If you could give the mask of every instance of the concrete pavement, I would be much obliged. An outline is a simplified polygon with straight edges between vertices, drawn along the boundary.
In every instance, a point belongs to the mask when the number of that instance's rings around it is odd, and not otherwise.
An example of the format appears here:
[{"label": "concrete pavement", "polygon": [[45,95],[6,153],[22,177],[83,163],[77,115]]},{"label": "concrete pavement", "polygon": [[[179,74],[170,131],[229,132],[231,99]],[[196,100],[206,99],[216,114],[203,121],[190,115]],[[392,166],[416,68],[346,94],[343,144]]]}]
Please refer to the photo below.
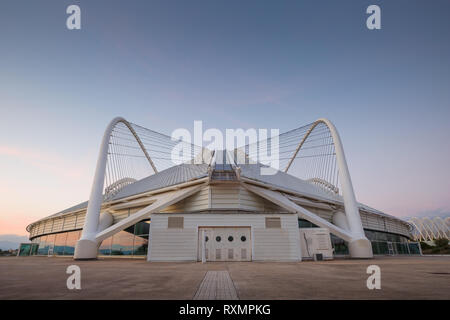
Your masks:
[{"label": "concrete pavement", "polygon": [[[0,299],[193,299],[207,271],[228,271],[231,277],[239,299],[450,299],[450,257],[379,257],[369,260],[342,260],[294,263],[278,262],[222,262],[202,264],[198,262],[162,263],[149,263],[142,259],[111,258],[94,261],[75,261],[71,258],[61,257],[0,257]],[[378,265],[381,269],[381,290],[368,290],[366,284],[367,276],[366,270],[368,265]],[[68,290],[66,284],[67,277],[66,267],[75,264],[81,268],[81,290]]]}]

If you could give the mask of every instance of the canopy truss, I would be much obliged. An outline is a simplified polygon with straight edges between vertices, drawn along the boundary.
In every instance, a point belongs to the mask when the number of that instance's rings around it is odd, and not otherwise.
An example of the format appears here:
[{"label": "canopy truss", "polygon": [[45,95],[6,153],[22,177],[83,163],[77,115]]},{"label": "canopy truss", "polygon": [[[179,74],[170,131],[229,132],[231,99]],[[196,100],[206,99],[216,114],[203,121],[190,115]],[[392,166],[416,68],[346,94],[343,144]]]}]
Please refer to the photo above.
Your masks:
[{"label": "canopy truss", "polygon": [[266,154],[270,155],[278,148],[278,158],[279,170],[288,173],[318,186],[329,192],[339,193],[339,167],[337,162],[335,145],[332,133],[327,123],[324,119],[320,119],[314,122],[289,131],[281,134],[277,137],[272,137],[238,148],[239,151],[245,153],[249,162],[261,162],[259,158],[261,154]]},{"label": "canopy truss", "polygon": [[190,153],[184,152],[177,158],[184,162],[192,161],[201,150],[201,148],[193,144],[178,140],[172,140],[170,136],[145,128],[130,122],[122,118],[117,118],[109,133],[106,165],[106,169],[104,177],[104,187],[103,192],[105,199],[109,199],[123,187],[129,184],[176,165],[172,160],[171,152],[178,143],[182,145],[180,149],[192,151]]},{"label": "canopy truss", "polygon": [[421,218],[413,217],[408,222],[412,224],[414,228],[412,230],[415,241],[432,241],[441,238],[445,239],[450,240],[450,217],[446,218],[445,220],[440,217],[436,217],[432,218],[426,217]]}]

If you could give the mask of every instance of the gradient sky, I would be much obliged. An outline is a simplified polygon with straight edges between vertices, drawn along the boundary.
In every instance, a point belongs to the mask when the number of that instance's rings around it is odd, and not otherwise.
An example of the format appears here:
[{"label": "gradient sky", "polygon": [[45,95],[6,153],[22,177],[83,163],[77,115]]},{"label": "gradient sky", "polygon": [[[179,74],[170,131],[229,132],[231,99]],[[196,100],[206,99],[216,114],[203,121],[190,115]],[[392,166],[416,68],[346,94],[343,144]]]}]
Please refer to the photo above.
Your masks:
[{"label": "gradient sky", "polygon": [[[24,234],[28,223],[88,199],[100,141],[105,127],[114,116],[123,116],[130,121],[167,134],[179,127],[193,129],[193,120],[204,120],[204,128],[278,128],[283,132],[323,117],[331,119],[340,131],[358,201],[394,215],[409,216],[427,213],[450,213],[450,40],[450,1],[423,1],[159,1],[45,1],[1,0],[0,5],[0,228],[0,233]],[[382,12],[382,30],[370,31],[365,27],[366,9],[371,3],[380,5]],[[66,7],[78,3],[82,12],[82,30],[70,32],[66,27]]]}]

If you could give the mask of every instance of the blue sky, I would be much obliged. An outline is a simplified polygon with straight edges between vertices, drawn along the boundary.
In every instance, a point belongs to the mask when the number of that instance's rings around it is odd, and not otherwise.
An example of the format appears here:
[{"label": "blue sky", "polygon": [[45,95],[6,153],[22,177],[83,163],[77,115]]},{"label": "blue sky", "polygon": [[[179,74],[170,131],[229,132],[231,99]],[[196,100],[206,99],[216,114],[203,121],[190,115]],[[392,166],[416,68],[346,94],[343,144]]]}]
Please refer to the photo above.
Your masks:
[{"label": "blue sky", "polygon": [[[16,232],[28,222],[87,199],[102,133],[109,120],[120,115],[135,123],[168,134],[180,127],[192,129],[194,120],[203,120],[205,128],[278,128],[283,132],[323,117],[331,118],[341,134],[358,200],[395,216],[412,215],[428,212],[450,212],[450,150],[448,143],[450,136],[450,25],[448,1],[186,1],[19,1],[3,0],[0,5],[0,112],[3,123],[0,127],[1,212],[0,221],[5,225],[13,215],[23,217],[7,229]],[[70,31],[66,28],[66,7],[75,3],[81,7],[82,30]],[[366,29],[366,7],[377,3],[381,8],[382,29],[373,31]]]}]

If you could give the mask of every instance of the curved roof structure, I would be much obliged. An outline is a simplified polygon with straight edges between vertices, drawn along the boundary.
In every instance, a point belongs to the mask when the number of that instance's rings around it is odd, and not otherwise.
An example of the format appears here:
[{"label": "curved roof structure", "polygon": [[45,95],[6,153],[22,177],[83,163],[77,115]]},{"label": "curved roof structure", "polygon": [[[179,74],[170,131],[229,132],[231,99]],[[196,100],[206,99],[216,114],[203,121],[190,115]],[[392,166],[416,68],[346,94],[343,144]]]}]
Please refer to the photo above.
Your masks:
[{"label": "curved roof structure", "polygon": [[412,231],[414,239],[418,241],[431,241],[442,238],[450,240],[450,217],[445,218],[437,217],[432,218],[428,217],[412,217],[409,221],[414,227]]},{"label": "curved roof structure", "polygon": [[[89,200],[37,221],[27,227],[31,238],[46,234],[70,230],[83,230],[81,240],[96,243],[138,221],[155,213],[164,212],[174,206],[186,213],[193,212],[261,212],[296,213],[301,218],[328,229],[346,241],[367,240],[364,230],[377,230],[410,237],[411,224],[357,202],[354,193],[341,141],[334,125],[328,119],[322,119],[310,124],[266,140],[225,151],[211,150],[181,141],[173,141],[170,137],[131,123],[122,118],[114,118],[106,129],[101,146],[94,180]],[[257,155],[266,150],[278,151],[275,163],[279,164],[278,168],[272,166],[270,175],[264,172],[271,164],[261,163]],[[110,214],[113,224],[101,231],[100,212]],[[173,161],[174,150],[182,155],[182,161],[178,164]],[[339,213],[345,213],[346,223],[342,224],[334,216]],[[244,155],[244,162],[238,161],[239,155]]]}]

